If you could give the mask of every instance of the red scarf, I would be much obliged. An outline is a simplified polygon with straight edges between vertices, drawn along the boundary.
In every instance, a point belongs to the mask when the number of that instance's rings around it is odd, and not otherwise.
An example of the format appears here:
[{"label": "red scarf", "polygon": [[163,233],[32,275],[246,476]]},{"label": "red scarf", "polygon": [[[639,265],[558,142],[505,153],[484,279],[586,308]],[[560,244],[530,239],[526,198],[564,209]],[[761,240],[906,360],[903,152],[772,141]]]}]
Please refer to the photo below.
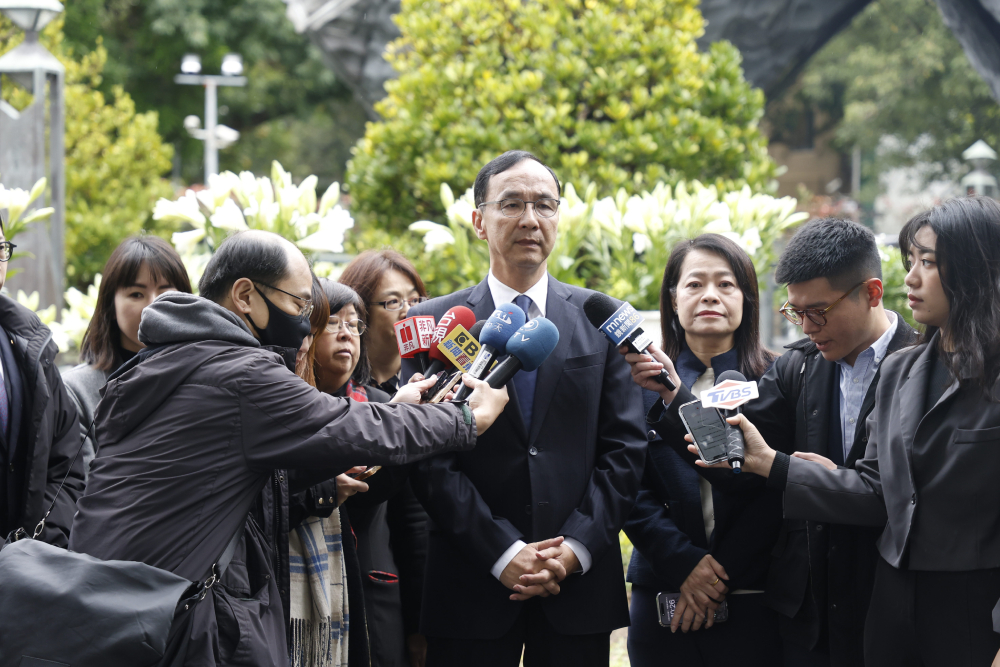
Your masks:
[{"label": "red scarf", "polygon": [[360,402],[368,402],[368,398],[366,390],[364,386],[355,386],[353,379],[348,381],[345,391],[345,396],[350,399]]}]

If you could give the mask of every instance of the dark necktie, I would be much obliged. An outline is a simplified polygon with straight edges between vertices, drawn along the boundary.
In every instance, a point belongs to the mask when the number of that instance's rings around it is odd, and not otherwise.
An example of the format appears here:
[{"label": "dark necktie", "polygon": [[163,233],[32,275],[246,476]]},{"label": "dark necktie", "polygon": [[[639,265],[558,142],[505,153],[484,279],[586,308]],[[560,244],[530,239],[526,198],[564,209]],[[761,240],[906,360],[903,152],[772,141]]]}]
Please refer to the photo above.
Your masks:
[{"label": "dark necktie", "polygon": [[[537,370],[529,372],[521,370],[516,373],[512,381],[515,388],[526,429],[530,432],[531,426],[533,401],[537,376]],[[527,295],[519,295],[514,299],[514,303],[521,308],[529,319],[528,312],[533,302]]]}]

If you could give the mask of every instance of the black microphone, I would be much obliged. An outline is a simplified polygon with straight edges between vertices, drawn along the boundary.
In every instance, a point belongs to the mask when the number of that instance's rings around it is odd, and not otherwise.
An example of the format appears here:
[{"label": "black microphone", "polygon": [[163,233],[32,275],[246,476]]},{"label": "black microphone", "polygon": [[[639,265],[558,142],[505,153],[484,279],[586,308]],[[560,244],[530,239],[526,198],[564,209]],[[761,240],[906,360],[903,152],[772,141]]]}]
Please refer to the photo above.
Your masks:
[{"label": "black microphone", "polygon": [[[594,292],[583,304],[584,313],[593,326],[601,331],[616,347],[627,345],[630,351],[636,353],[644,353],[653,342],[652,338],[646,334],[640,325],[643,321],[641,315],[627,302],[622,302],[601,292]],[[678,388],[663,368],[659,375],[653,378],[672,391]]]},{"label": "black microphone", "polygon": [[[742,429],[727,423],[727,459],[734,473],[740,473],[744,462],[745,444]],[[725,371],[716,378],[715,386],[728,380],[747,382],[745,376],[737,371]],[[741,407],[737,406],[732,409],[718,408],[725,419],[741,414]]]},{"label": "black microphone", "polygon": [[506,344],[507,358],[500,362],[485,379],[490,387],[497,388],[504,386],[519,370],[532,371],[537,369],[551,353],[559,342],[559,332],[555,325],[543,316],[528,321],[514,333]]}]

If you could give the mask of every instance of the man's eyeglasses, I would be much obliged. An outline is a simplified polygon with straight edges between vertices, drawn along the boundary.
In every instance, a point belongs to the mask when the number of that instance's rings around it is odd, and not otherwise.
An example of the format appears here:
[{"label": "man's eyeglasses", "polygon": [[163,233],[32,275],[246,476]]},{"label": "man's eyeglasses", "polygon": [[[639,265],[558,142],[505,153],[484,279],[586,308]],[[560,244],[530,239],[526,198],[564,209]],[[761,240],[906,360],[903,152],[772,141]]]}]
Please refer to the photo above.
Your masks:
[{"label": "man's eyeglasses", "polygon": [[350,335],[359,336],[365,332],[366,328],[366,323],[359,319],[347,320],[343,320],[335,316],[331,316],[328,321],[325,331],[332,334],[337,334],[343,327]]},{"label": "man's eyeglasses", "polygon": [[542,198],[538,200],[526,202],[517,198],[511,198],[497,201],[483,202],[478,206],[481,207],[491,204],[498,204],[502,215],[506,217],[518,218],[525,212],[527,204],[532,204],[537,215],[544,218],[554,217],[558,209],[560,200],[551,198]]},{"label": "man's eyeglasses", "polygon": [[314,305],[311,299],[307,299],[264,283],[258,283],[261,285],[275,291],[280,292],[294,298],[299,305],[298,317],[306,318],[310,317],[314,309]]},{"label": "man's eyeglasses", "polygon": [[865,280],[852,288],[828,307],[821,309],[808,309],[800,310],[790,307],[787,300],[780,311],[785,318],[795,325],[802,326],[805,317],[818,326],[823,326],[827,324],[826,314],[861,286],[866,284],[869,280]]},{"label": "man's eyeglasses", "polygon": [[381,305],[385,310],[392,311],[396,311],[401,309],[404,303],[411,308],[421,303],[428,301],[428,297],[419,296],[404,300],[402,300],[395,298],[369,304],[370,305]]},{"label": "man's eyeglasses", "polygon": [[5,241],[0,243],[0,262],[5,262],[10,260],[13,254],[13,251],[17,246],[11,242]]}]

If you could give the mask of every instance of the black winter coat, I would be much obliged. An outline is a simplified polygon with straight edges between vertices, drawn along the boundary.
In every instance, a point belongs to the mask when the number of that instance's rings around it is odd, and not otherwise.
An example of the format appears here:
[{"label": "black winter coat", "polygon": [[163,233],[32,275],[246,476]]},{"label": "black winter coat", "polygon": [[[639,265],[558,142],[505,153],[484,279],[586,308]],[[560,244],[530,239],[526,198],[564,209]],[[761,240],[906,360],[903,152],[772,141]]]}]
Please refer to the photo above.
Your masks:
[{"label": "black winter coat", "polygon": [[[21,527],[30,535],[52,501],[57,488],[72,464],[72,471],[47,520],[40,539],[58,546],[67,546],[77,501],[84,490],[84,464],[82,456],[73,463],[81,444],[80,427],[75,407],[65,388],[55,363],[58,350],[52,339],[52,333],[33,313],[6,296],[0,295],[0,323],[19,375],[20,395],[11,405],[20,403],[22,407],[18,415],[10,414],[12,430],[15,420],[19,423],[13,447],[4,442],[8,455],[2,457],[0,490],[7,490],[0,499],[0,538]],[[6,377],[9,398],[12,377]]]},{"label": "black winter coat", "polygon": [[[767,580],[765,603],[780,613],[782,639],[807,649],[829,652],[833,667],[862,667],[864,625],[874,583],[875,568],[879,558],[875,543],[883,530],[785,518],[774,550]],[[789,352],[780,357],[759,382],[759,398],[744,405],[744,412],[771,447],[788,455],[797,450],[829,456],[830,416],[834,384],[839,379],[837,363],[826,360],[807,338],[788,345]],[[864,399],[846,466],[853,467],[867,447],[866,419],[873,409],[882,365]],[[712,484],[763,485],[765,480],[755,475],[732,475],[729,471],[698,469]],[[897,313],[898,327],[888,346],[889,355],[916,342],[917,334]],[[682,436],[685,431],[675,408],[694,397],[687,398],[680,393],[664,413],[664,429],[667,424]],[[669,442],[692,466],[695,456],[687,451],[684,441]]]},{"label": "black winter coat", "polygon": [[[311,486],[358,464],[400,465],[440,452],[470,449],[475,443],[475,423],[460,405],[430,406],[363,404],[323,395],[289,371],[280,355],[261,349],[247,327],[232,312],[197,296],[168,292],[144,310],[139,339],[153,350],[130,361],[107,383],[96,417],[97,454],[73,527],[70,549],[102,558],[141,561],[196,581],[205,577],[240,524],[248,523],[247,539],[234,558],[223,586],[216,586],[195,610],[187,665],[287,665],[286,616],[275,576],[287,567],[287,526],[277,526],[286,515],[283,483],[290,482],[290,491]],[[276,492],[260,494],[270,480]],[[280,470],[297,469],[294,480]]]}]

